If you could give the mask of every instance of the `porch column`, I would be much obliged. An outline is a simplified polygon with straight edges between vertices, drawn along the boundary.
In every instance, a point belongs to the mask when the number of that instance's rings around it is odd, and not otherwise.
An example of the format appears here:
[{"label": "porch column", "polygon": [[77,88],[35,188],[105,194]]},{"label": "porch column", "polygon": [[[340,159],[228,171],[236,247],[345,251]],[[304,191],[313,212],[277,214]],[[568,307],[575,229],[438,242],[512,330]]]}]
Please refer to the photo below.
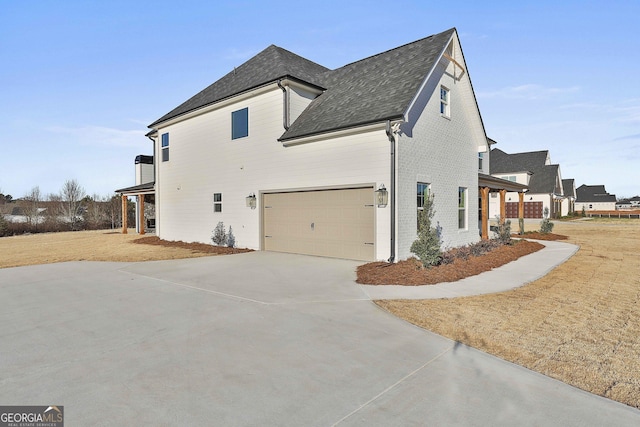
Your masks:
[{"label": "porch column", "polygon": [[524,192],[520,192],[518,193],[519,197],[518,209],[519,227],[519,234],[522,235],[524,234]]},{"label": "porch column", "polygon": [[139,234],[144,236],[145,232],[145,228],[144,211],[144,194],[140,194],[139,196],[138,194],[139,212]]},{"label": "porch column", "polygon": [[128,226],[127,221],[127,196],[123,195],[121,196],[122,204],[122,234],[127,234],[127,230]]},{"label": "porch column", "polygon": [[506,193],[508,192],[504,189],[499,190],[500,196],[500,217],[499,221],[500,225],[504,224],[505,223],[506,211]]},{"label": "porch column", "polygon": [[489,187],[481,187],[481,236],[482,240],[488,240],[489,236],[488,237],[489,218],[488,209]]}]

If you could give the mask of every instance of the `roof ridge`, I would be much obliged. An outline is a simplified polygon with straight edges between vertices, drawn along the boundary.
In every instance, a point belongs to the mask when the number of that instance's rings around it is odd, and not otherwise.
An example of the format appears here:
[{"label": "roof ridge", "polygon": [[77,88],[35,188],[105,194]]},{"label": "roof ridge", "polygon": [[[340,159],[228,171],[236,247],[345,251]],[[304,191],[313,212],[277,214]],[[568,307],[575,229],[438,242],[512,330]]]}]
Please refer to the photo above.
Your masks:
[{"label": "roof ridge", "polygon": [[428,39],[436,37],[448,32],[453,32],[453,31],[457,32],[457,28],[453,27],[449,29],[436,34],[433,34],[424,38],[403,44],[403,45],[392,48],[382,52],[377,53],[361,59],[344,65],[331,71],[339,70],[348,66],[354,65],[361,62],[366,61],[379,56],[404,48],[404,47],[422,42]]}]

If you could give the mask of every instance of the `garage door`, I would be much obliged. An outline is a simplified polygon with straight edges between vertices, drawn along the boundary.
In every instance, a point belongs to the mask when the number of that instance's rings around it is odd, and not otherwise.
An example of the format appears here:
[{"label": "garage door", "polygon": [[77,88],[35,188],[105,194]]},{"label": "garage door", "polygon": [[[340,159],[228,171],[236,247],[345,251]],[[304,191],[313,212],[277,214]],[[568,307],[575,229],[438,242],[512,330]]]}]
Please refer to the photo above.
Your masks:
[{"label": "garage door", "polygon": [[360,188],[356,189],[347,189],[263,194],[263,249],[270,251],[285,252],[360,260],[374,260],[374,225],[373,188]]},{"label": "garage door", "polygon": [[[543,218],[543,202],[524,202],[524,218]],[[505,202],[506,216],[508,218],[518,218],[518,202]]]}]

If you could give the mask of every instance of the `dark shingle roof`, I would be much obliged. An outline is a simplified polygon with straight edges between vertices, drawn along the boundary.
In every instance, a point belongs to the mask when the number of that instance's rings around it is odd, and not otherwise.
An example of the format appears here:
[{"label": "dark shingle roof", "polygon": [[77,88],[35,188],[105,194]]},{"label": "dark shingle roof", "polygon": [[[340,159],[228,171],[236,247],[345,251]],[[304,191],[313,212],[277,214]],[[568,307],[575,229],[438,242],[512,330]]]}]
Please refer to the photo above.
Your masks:
[{"label": "dark shingle roof", "polygon": [[563,179],[562,181],[563,193],[566,196],[571,197],[575,197],[575,183],[574,179]]},{"label": "dark shingle roof", "polygon": [[316,86],[322,87],[319,75],[327,71],[327,68],[299,56],[275,45],[271,45],[258,54],[165,115],[148,126],[150,127],[165,121],[233,96],[261,86],[287,76],[301,80]]},{"label": "dark shingle roof", "polygon": [[520,153],[513,154],[509,154],[497,148],[491,149],[490,160],[490,173],[509,173],[529,171],[533,172],[535,168],[538,168],[545,165],[548,155],[548,151],[540,151]]},{"label": "dark shingle roof", "polygon": [[584,184],[576,189],[576,196],[577,194],[576,202],[616,202],[616,196],[606,192],[604,185],[584,185]]},{"label": "dark shingle roof", "polygon": [[306,82],[326,90],[316,98],[281,137],[281,141],[398,118],[402,117],[427,76],[438,60],[456,30],[452,29],[399,47],[341,67],[335,70],[330,70],[279,47],[272,45],[153,123],[149,127],[249,90],[278,80],[284,77],[289,77]]},{"label": "dark shingle roof", "polygon": [[427,76],[440,57],[455,31],[452,29],[399,47],[341,67],[323,74],[323,82],[327,90],[313,101],[302,114],[281,137],[281,141],[398,118],[404,114]]},{"label": "dark shingle roof", "polygon": [[559,194],[562,190],[558,185],[557,178],[559,174],[559,165],[547,165],[548,151],[538,151],[512,154],[508,154],[497,148],[491,150],[490,159],[490,174],[499,174],[523,172],[527,171],[532,173],[529,183],[529,192],[535,194]]}]

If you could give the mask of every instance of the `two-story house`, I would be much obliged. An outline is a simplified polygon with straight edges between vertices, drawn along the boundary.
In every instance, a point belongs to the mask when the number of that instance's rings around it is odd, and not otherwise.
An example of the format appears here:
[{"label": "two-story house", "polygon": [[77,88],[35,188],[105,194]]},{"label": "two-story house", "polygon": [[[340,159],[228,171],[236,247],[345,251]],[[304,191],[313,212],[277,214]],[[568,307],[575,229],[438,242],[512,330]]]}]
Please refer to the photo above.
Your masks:
[{"label": "two-story house", "polygon": [[[452,29],[331,70],[273,44],[151,124],[149,136],[154,142],[156,234],[163,239],[193,242],[211,242],[212,231],[220,221],[233,229],[238,247],[364,260],[396,260],[411,257],[410,246],[417,236],[417,215],[428,195],[433,195],[435,208],[434,222],[440,229],[444,248],[473,243],[480,239],[478,172],[488,172],[489,146],[456,29]],[[486,175],[492,186],[498,182]],[[135,195],[133,186],[130,191],[122,194]]]},{"label": "two-story house", "polygon": [[[490,171],[492,176],[527,185],[528,189],[524,202],[524,218],[543,218],[545,209],[548,209],[549,217],[554,218],[561,216],[562,212],[562,203],[565,198],[562,178],[559,165],[551,163],[548,150],[510,154],[494,147],[490,154]],[[518,218],[518,195],[511,192],[507,194],[506,213],[506,218]],[[499,208],[497,199],[490,201],[490,215],[494,217],[499,215]]]}]

